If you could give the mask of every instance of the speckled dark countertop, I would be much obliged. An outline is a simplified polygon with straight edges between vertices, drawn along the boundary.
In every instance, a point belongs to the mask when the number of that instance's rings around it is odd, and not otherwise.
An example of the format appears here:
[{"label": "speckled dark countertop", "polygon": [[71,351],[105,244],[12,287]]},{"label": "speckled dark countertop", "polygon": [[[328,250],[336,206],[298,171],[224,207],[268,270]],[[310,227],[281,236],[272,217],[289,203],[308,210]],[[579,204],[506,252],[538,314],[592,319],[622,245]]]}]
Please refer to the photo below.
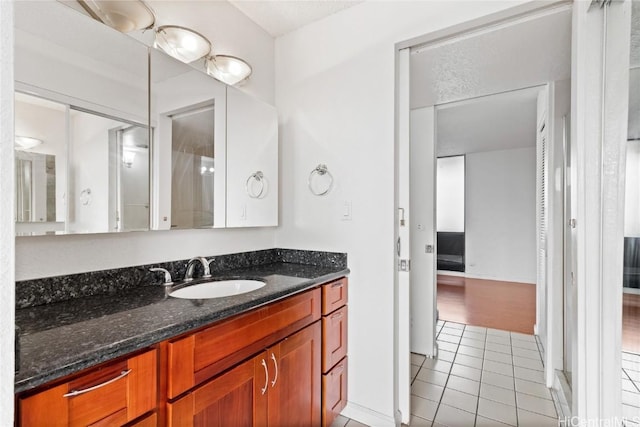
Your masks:
[{"label": "speckled dark countertop", "polygon": [[279,262],[268,264],[213,273],[214,279],[245,278],[264,280],[267,284],[258,290],[237,296],[194,301],[168,297],[163,286],[142,286],[115,294],[89,296],[55,303],[16,310],[16,323],[20,330],[20,368],[15,377],[15,392],[21,392],[107,360],[115,358],[205,325],[255,308],[314,287],[319,284],[347,275],[350,271],[342,266],[324,266]]}]

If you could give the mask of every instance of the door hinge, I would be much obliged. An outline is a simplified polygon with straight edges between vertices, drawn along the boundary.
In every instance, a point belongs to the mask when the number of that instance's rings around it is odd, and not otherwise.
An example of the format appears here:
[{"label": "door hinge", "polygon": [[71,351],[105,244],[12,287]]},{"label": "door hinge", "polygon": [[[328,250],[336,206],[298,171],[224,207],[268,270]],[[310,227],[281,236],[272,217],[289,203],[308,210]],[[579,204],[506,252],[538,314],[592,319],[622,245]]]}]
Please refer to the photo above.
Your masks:
[{"label": "door hinge", "polygon": [[408,259],[399,259],[398,262],[398,269],[399,271],[408,272],[410,271],[410,260]]}]

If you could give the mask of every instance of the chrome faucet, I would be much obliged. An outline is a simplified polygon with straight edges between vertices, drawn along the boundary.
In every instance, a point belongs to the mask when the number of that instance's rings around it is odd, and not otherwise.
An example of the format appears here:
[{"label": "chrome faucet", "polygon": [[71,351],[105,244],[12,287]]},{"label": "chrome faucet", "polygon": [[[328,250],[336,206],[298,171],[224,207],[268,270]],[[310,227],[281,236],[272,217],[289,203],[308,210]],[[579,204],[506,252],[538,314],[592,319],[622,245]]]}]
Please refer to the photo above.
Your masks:
[{"label": "chrome faucet", "polygon": [[160,272],[164,273],[164,281],[163,285],[170,285],[174,284],[172,279],[171,274],[167,269],[161,268],[150,268],[149,271],[154,272]]},{"label": "chrome faucet", "polygon": [[195,257],[190,259],[186,266],[186,270],[184,278],[184,282],[193,281],[193,276],[195,269],[195,263],[200,262],[204,269],[204,273],[203,278],[207,278],[211,277],[209,263],[205,257]]}]

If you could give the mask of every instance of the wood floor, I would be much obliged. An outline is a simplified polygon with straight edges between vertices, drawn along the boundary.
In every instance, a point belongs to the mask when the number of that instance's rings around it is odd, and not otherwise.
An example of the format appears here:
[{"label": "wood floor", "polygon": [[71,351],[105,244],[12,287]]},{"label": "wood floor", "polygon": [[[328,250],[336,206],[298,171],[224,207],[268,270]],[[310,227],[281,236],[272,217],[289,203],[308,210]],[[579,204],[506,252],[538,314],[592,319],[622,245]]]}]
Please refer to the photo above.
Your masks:
[{"label": "wood floor", "polygon": [[623,319],[622,342],[623,351],[640,354],[640,295],[634,294],[623,294]]},{"label": "wood floor", "polygon": [[528,334],[532,334],[536,316],[536,288],[534,284],[529,284],[438,275],[437,280],[437,303],[440,320],[449,321]]},{"label": "wood floor", "polygon": [[[440,319],[442,320],[529,334],[533,334],[533,327],[535,323],[536,295],[535,285],[501,281],[474,279],[443,275],[437,275],[438,284],[437,301]],[[640,295],[632,294],[623,294],[623,314],[622,343],[623,351],[640,354]]]}]

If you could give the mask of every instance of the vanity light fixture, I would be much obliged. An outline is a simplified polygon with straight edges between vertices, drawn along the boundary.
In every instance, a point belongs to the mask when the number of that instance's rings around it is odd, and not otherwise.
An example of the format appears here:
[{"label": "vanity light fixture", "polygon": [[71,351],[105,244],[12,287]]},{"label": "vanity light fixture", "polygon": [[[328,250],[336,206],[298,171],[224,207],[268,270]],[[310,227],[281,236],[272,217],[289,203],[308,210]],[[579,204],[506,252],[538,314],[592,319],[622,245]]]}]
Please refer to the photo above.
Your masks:
[{"label": "vanity light fixture", "polygon": [[215,55],[206,59],[206,69],[208,74],[228,85],[235,85],[247,79],[252,73],[252,67],[245,61],[236,57],[228,55]]},{"label": "vanity light fixture", "polygon": [[209,40],[199,33],[184,27],[172,25],[165,25],[157,28],[155,38],[155,47],[159,48],[171,56],[185,63],[190,63],[206,56],[211,52],[211,44]]},{"label": "vanity light fixture", "polygon": [[122,159],[123,163],[127,168],[131,168],[134,162],[136,153],[132,150],[124,149],[122,153]]},{"label": "vanity light fixture", "polygon": [[15,150],[27,150],[36,147],[44,142],[40,139],[31,137],[19,136],[15,136]]},{"label": "vanity light fixture", "polygon": [[125,33],[137,30],[153,28],[155,21],[155,17],[152,11],[143,1],[139,0],[115,1],[117,0],[77,0],[79,3],[91,17],[113,28]]}]

